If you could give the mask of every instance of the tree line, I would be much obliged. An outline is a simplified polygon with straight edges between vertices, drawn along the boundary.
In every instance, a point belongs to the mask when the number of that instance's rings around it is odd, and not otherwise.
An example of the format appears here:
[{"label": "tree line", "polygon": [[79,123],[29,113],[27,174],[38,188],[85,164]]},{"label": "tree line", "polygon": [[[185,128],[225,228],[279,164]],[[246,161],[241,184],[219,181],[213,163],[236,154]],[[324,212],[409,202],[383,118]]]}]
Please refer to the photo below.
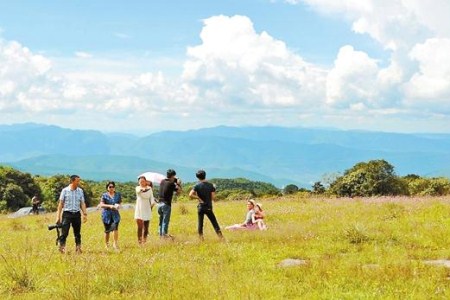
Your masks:
[{"label": "tree line", "polygon": [[[359,162],[342,174],[335,174],[322,181],[315,182],[310,189],[300,188],[293,184],[288,184],[281,190],[269,183],[248,180],[243,178],[229,179],[218,179],[214,178],[209,181],[217,186],[216,200],[235,200],[295,193],[300,192],[327,196],[348,197],[395,196],[403,195],[408,196],[441,196],[450,194],[450,180],[445,177],[426,178],[413,174],[402,176],[395,175],[394,166],[384,160],[373,160],[366,162]],[[47,210],[52,211],[56,209],[58,199],[61,191],[69,182],[69,175],[56,175],[47,177],[25,173],[8,166],[0,166],[0,212],[14,211],[25,206],[30,206],[32,197],[36,195],[40,198]],[[106,181],[94,181],[82,179],[81,186],[84,190],[87,207],[98,205],[100,196],[105,190]],[[135,182],[118,183],[118,189],[121,193],[124,202],[135,202]],[[184,194],[178,199],[188,201],[187,193],[194,183],[183,183]],[[155,194],[158,192],[155,186]]]},{"label": "tree line", "polygon": [[445,177],[437,177],[427,178],[414,174],[403,176],[396,175],[393,165],[384,160],[373,160],[366,162],[361,162],[356,164],[351,168],[345,171],[342,175],[338,174],[331,176],[323,182],[318,181],[314,183],[311,190],[299,189],[294,185],[289,185],[284,188],[284,193],[288,194],[297,192],[306,191],[316,194],[321,194],[342,197],[360,197],[383,196],[441,196],[450,194],[450,180]]}]

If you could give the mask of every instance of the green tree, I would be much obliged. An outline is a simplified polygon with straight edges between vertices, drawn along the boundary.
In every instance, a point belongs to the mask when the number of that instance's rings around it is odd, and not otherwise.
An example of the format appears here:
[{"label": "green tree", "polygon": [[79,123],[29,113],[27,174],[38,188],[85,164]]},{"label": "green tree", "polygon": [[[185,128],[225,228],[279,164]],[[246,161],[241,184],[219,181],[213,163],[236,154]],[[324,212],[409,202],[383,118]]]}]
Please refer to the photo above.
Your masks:
[{"label": "green tree", "polygon": [[[121,193],[123,203],[135,203],[136,197],[135,188],[137,184],[136,182],[127,182],[123,183],[119,182],[115,182],[116,184],[116,191]],[[106,191],[106,183],[109,181],[105,181],[97,182],[93,181],[89,181],[89,185],[91,186],[93,197],[92,205],[96,205],[99,203],[101,195]],[[156,187],[154,187],[154,193],[156,196]]]},{"label": "green tree", "polygon": [[6,201],[8,209],[11,210],[17,210],[18,208],[26,206],[27,203],[29,199],[21,187],[13,183],[8,183],[5,188],[3,194],[3,200]]},{"label": "green tree", "polygon": [[245,191],[246,194],[250,194],[252,198],[253,197],[258,197],[266,195],[277,195],[281,192],[273,184],[256,181],[252,181],[247,179],[242,178],[230,179],[220,179],[214,178],[208,181],[216,185],[218,199],[222,199],[220,194],[227,191]]},{"label": "green tree", "polygon": [[283,194],[293,194],[298,192],[299,190],[298,186],[294,184],[289,184],[283,188]]},{"label": "green tree", "polygon": [[[35,178],[41,187],[42,191],[43,199],[43,204],[46,209],[50,211],[56,210],[61,192],[63,188],[69,185],[70,181],[70,176],[58,174],[54,176],[48,177],[41,177]],[[94,182],[90,181],[86,181],[82,179],[80,183],[79,187],[83,189],[85,199],[87,207],[94,205],[99,202],[95,197],[91,185]]]},{"label": "green tree", "polygon": [[56,209],[61,191],[64,187],[68,185],[69,181],[69,176],[59,174],[54,176],[48,177],[40,177],[36,179],[41,187],[43,196],[43,205],[47,210],[52,211],[56,210]]},{"label": "green tree", "polygon": [[448,178],[441,177],[435,178],[410,177],[404,176],[404,180],[406,181],[409,195],[417,196],[441,196],[450,194],[450,182]]},{"label": "green tree", "polygon": [[40,197],[42,196],[40,187],[35,181],[31,174],[22,172],[7,166],[0,166],[0,198],[2,202],[1,206],[5,209],[5,204],[7,210],[14,210],[31,204],[30,199],[35,195]]},{"label": "green tree", "polygon": [[326,190],[323,184],[319,181],[317,183],[316,181],[312,187],[313,189],[313,193],[317,194],[321,194],[325,193]]},{"label": "green tree", "polygon": [[370,160],[372,161],[358,163],[350,169],[346,170],[343,176],[338,177],[331,185],[330,188],[333,193],[339,196],[346,196],[350,197],[357,196],[397,195],[403,193],[402,184],[398,177],[395,174],[393,166],[384,160]]}]

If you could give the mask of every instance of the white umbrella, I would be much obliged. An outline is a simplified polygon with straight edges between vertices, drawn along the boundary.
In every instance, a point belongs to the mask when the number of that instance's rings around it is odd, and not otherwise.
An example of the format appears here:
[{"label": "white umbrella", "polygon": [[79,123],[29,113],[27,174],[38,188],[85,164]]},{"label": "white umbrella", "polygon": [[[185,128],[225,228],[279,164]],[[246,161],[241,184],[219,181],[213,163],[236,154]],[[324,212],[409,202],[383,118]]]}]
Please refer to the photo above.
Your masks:
[{"label": "white umbrella", "polygon": [[148,182],[149,181],[150,181],[154,183],[159,185],[161,181],[165,179],[167,177],[162,174],[154,172],[146,172],[139,175],[138,178],[142,176],[144,176]]}]

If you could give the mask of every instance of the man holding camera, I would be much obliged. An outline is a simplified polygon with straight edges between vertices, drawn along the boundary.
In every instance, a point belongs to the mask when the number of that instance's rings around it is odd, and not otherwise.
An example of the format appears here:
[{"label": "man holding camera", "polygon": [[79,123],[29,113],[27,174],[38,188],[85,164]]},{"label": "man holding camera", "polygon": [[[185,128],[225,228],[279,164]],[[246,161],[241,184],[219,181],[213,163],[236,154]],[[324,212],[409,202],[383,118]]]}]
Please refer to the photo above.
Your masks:
[{"label": "man holding camera", "polygon": [[174,238],[168,234],[168,229],[170,220],[171,212],[171,205],[174,192],[178,195],[181,193],[181,181],[176,176],[176,171],[170,168],[167,172],[167,178],[161,181],[159,189],[159,202],[158,206],[159,222],[159,234],[161,238]]},{"label": "man holding camera", "polygon": [[76,253],[81,253],[81,212],[83,215],[83,222],[86,222],[87,218],[87,213],[83,190],[79,186],[80,178],[77,174],[70,177],[70,184],[61,191],[57,211],[56,223],[61,224],[62,232],[59,241],[59,250],[61,253],[65,253],[66,240],[69,232],[70,226],[72,226],[74,234],[76,247]]}]

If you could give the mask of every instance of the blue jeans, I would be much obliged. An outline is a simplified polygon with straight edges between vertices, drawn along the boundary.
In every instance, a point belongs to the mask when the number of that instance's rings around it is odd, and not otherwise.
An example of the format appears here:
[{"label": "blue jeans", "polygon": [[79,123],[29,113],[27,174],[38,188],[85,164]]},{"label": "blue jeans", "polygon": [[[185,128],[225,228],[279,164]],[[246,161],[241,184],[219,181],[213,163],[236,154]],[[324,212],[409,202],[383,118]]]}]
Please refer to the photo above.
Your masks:
[{"label": "blue jeans", "polygon": [[168,205],[162,202],[158,204],[159,224],[159,236],[163,236],[168,234],[168,228],[170,220],[171,212],[171,206]]}]

